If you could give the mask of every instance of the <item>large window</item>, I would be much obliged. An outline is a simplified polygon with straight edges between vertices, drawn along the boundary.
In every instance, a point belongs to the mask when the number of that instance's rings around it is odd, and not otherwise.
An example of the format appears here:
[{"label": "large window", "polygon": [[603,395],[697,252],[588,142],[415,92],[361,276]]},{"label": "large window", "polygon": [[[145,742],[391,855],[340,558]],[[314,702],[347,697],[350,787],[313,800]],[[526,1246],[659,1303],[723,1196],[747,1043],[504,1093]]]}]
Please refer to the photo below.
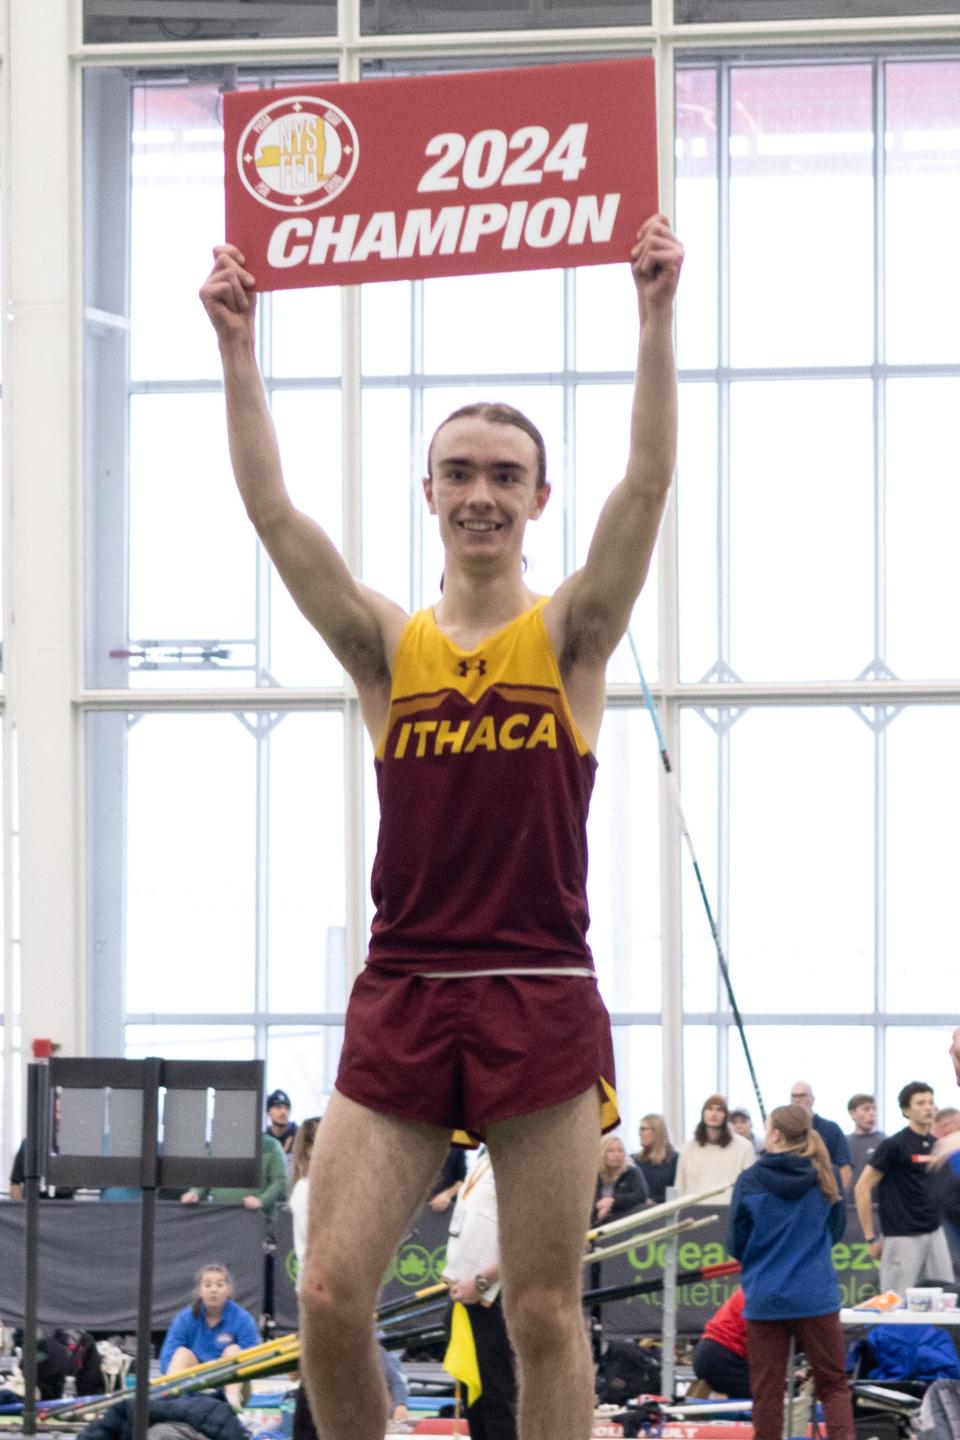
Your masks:
[{"label": "large window", "polygon": [[[655,693],[704,881],[768,1108],[786,1099],[793,1079],[810,1078],[821,1110],[844,1123],[850,1093],[877,1089],[887,1129],[896,1127],[895,1091],[918,1076],[946,1090],[944,1003],[960,961],[950,924],[958,675],[954,416],[960,396],[960,293],[953,281],[954,220],[960,187],[960,38],[902,44],[893,30],[821,45],[803,7],[676,3],[677,32],[659,38],[674,84],[661,84],[660,127],[675,138],[676,169],[662,184],[688,252],[677,320],[682,422],[676,494],[648,583],[613,663],[590,828],[592,938],[604,997],[612,1013],[628,1148],[643,1112],[663,1110],[687,1134],[715,1088],[757,1112],[711,933],[641,690],[639,664]],[[332,47],[333,6],[283,6],[292,34],[316,36],[318,59],[294,71],[278,31],[173,26],[177,56],[157,64],[164,28],[87,0],[86,42],[152,46],[144,62],[85,70],[87,303],[85,737],[90,1044],[102,1052],[261,1055],[300,1113],[323,1109],[335,1071],[347,992],[365,951],[376,812],[370,751],[350,685],[279,585],[245,518],[230,477],[215,341],[195,296],[222,223],[221,97],[223,89],[358,75],[642,52],[656,41],[649,6],[486,6],[452,16],[450,5],[353,5],[354,27]],[[581,562],[604,494],[622,472],[636,340],[632,287],[625,266],[366,286],[358,302],[331,288],[261,297],[257,344],[291,487],[368,582],[409,608],[436,596],[443,558],[419,489],[428,438],[449,410],[474,398],[503,398],[530,412],[546,436],[554,495],[527,548],[530,585],[548,591]],[[254,39],[263,49],[213,63],[205,42]],[[762,22],[788,8],[799,23],[771,49]],[[759,26],[738,39],[694,32],[722,17]],[[439,54],[434,35],[462,37]]]},{"label": "large window", "polygon": [[[849,1093],[879,1088],[888,1126],[897,1125],[896,1090],[914,1075],[938,1081],[927,1031],[897,1024],[911,1012],[936,1015],[943,971],[959,959],[943,909],[945,856],[951,848],[942,818],[958,800],[950,710],[917,703],[867,704],[856,692],[869,680],[914,682],[911,702],[926,683],[958,674],[948,616],[956,609],[955,571],[942,553],[956,504],[945,432],[960,370],[955,314],[958,293],[938,257],[945,237],[941,206],[960,192],[956,59],[878,54],[767,62],[762,57],[679,68],[676,76],[678,229],[693,240],[691,275],[680,304],[679,347],[683,389],[678,493],[680,679],[694,689],[723,686],[724,704],[686,703],[680,684],[683,788],[692,827],[702,840],[735,988],[768,1104],[786,1099],[794,1073],[809,1073],[824,1111],[843,1120]],[[705,1027],[727,1030],[716,1069],[721,1088],[747,1104],[753,1097],[693,877],[684,873],[683,923],[687,1047],[712,1053]],[[932,213],[931,261],[916,279],[915,215],[919,204]],[[687,1125],[700,1107],[688,1070]],[[783,686],[806,703],[784,705]]]},{"label": "large window", "polygon": [[[158,1043],[179,1050],[206,1043],[270,1057],[272,1083],[294,1086],[285,1064],[298,1070],[298,1104],[321,1109],[329,1090],[349,978],[363,961],[376,816],[369,747],[358,767],[359,719],[338,665],[293,606],[248,525],[230,476],[215,341],[195,296],[211,240],[219,236],[222,176],[218,84],[150,77],[123,91],[123,77],[98,71],[87,76],[89,115],[110,107],[130,116],[130,328],[107,325],[100,305],[92,362],[104,367],[111,346],[129,358],[122,391],[96,401],[114,420],[97,429],[99,474],[114,477],[108,451],[126,436],[126,485],[89,483],[88,683],[136,693],[136,707],[88,716],[90,939],[100,959],[93,975],[95,1043],[102,1050]],[[532,415],[546,437],[553,494],[544,518],[528,534],[528,581],[548,593],[583,559],[603,496],[621,474],[626,455],[636,302],[625,266],[574,276],[558,271],[369,286],[360,308],[361,459],[358,474],[342,476],[340,297],[335,289],[265,296],[258,303],[258,346],[292,493],[321,522],[366,580],[408,608],[428,603],[438,591],[443,555],[419,486],[429,437],[449,411],[475,398],[504,398]],[[608,1005],[656,1024],[659,1009],[657,783],[648,721],[641,707],[614,711],[604,731],[591,827],[594,943]],[[651,681],[658,679],[656,565],[631,633]],[[631,646],[624,641],[611,667],[612,680],[637,685]],[[190,214],[190,224],[172,236],[163,219],[173,211]],[[350,540],[343,519],[348,508],[359,514],[359,542]],[[94,284],[116,283],[108,254]],[[122,554],[115,543],[121,524],[129,537]],[[113,840],[118,815],[123,817],[123,844]],[[249,687],[253,709],[234,697]]]}]

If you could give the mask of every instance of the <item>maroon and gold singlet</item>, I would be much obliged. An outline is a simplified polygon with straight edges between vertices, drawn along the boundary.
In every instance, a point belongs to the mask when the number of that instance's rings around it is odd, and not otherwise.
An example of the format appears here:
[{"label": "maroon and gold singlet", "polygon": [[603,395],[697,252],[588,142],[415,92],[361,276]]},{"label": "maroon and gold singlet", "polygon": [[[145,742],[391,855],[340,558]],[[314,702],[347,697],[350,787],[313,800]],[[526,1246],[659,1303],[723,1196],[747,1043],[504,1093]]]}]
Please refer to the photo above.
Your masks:
[{"label": "maroon and gold singlet", "polygon": [[430,608],[414,614],[403,631],[394,664],[388,725],[376,756],[381,819],[371,886],[376,907],[369,956],[374,965],[408,972],[593,968],[588,943],[586,818],[597,764],[572,717],[543,618],[542,600],[471,651],[463,651],[441,632]]}]

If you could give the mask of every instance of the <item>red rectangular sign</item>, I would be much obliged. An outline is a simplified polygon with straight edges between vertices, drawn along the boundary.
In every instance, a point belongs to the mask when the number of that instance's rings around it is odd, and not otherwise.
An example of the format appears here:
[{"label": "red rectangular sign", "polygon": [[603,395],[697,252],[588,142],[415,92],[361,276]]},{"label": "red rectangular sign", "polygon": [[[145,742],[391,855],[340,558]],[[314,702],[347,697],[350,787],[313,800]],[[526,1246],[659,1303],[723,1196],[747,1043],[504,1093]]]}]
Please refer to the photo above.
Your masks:
[{"label": "red rectangular sign", "polygon": [[643,58],[624,60],[230,93],[225,97],[226,237],[240,248],[261,290],[625,261],[642,220],[658,209],[654,61]]}]

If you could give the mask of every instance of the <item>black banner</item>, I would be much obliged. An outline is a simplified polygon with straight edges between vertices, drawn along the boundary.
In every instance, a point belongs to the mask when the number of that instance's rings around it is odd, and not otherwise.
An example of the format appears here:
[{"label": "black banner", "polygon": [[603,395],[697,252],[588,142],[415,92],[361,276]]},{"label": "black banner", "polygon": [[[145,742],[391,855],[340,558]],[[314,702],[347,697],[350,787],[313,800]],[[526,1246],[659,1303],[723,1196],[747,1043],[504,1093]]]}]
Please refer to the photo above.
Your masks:
[{"label": "black banner", "polygon": [[[381,1296],[383,1305],[393,1304],[442,1279],[450,1211],[438,1215],[427,1207],[417,1218],[415,1226],[392,1261]],[[603,1262],[584,1266],[584,1290],[661,1279],[667,1242],[640,1243],[625,1253]],[[854,1305],[878,1291],[878,1263],[868,1255],[854,1215],[848,1219],[847,1235],[833,1250],[844,1305]],[[682,1336],[699,1336],[707,1320],[740,1284],[736,1274],[689,1282],[678,1288],[677,1331]],[[663,1295],[661,1291],[603,1303],[601,1314],[604,1327],[611,1336],[659,1336],[662,1330]],[[719,1219],[678,1242],[678,1272],[698,1271],[730,1260],[725,1247],[727,1211],[706,1206],[684,1210],[683,1217],[697,1218],[716,1213]],[[297,1322],[295,1286],[296,1270],[290,1215],[278,1215],[275,1227],[277,1242],[275,1313],[280,1329],[296,1329]],[[642,1212],[637,1218],[638,1229],[643,1223]]]},{"label": "black banner", "polygon": [[[44,1202],[40,1214],[40,1323],[119,1332],[135,1330],[139,1247],[140,1206],[135,1203]],[[172,1202],[158,1205],[153,1327],[161,1330],[189,1300],[196,1271],[211,1260],[226,1264],[234,1275],[236,1300],[258,1317],[263,1309],[263,1216],[240,1206],[201,1205],[188,1207]],[[388,1269],[380,1301],[386,1306],[442,1280],[450,1211],[438,1214],[425,1207]],[[23,1311],[25,1205],[0,1204],[0,1314],[6,1323],[20,1323]],[[584,1289],[662,1279],[666,1242],[639,1242],[624,1254],[584,1268]],[[868,1254],[854,1217],[849,1220],[847,1236],[833,1250],[844,1305],[854,1305],[877,1291],[878,1265]],[[284,1210],[275,1216],[274,1318],[280,1330],[297,1329],[296,1270],[291,1216]],[[739,1282],[735,1275],[688,1282],[678,1290],[677,1330],[680,1335],[695,1336]],[[602,1308],[603,1327],[613,1336],[659,1336],[662,1328],[662,1291],[605,1303]],[[728,1257],[725,1250],[726,1212],[720,1209],[718,1220],[678,1243],[678,1270],[688,1272],[723,1263]],[[691,1216],[719,1213],[703,1207],[683,1212]]]},{"label": "black banner", "polygon": [[[138,1202],[44,1201],[39,1208],[39,1324],[120,1333],[136,1331],[141,1208]],[[259,1319],[263,1304],[264,1226],[262,1214],[235,1206],[208,1204],[185,1206],[173,1201],[158,1204],[153,1292],[152,1329],[163,1330],[177,1312],[190,1302],[196,1273],[205,1263],[225,1264],[234,1278],[234,1299]],[[0,1204],[0,1316],[6,1324],[22,1324],[24,1308],[26,1204],[19,1203]]]}]

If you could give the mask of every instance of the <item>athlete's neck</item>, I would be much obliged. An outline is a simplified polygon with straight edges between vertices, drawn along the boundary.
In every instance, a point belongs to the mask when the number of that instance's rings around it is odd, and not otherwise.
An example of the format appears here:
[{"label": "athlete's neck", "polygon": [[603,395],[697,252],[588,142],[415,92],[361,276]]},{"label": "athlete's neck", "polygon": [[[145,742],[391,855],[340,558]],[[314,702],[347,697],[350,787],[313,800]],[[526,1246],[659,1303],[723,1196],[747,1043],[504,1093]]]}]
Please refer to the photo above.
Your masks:
[{"label": "athlete's neck", "polygon": [[442,631],[465,648],[470,648],[506,625],[533,605],[538,597],[526,587],[520,576],[480,577],[458,572],[445,574],[442,597],[433,608],[434,618]]}]

